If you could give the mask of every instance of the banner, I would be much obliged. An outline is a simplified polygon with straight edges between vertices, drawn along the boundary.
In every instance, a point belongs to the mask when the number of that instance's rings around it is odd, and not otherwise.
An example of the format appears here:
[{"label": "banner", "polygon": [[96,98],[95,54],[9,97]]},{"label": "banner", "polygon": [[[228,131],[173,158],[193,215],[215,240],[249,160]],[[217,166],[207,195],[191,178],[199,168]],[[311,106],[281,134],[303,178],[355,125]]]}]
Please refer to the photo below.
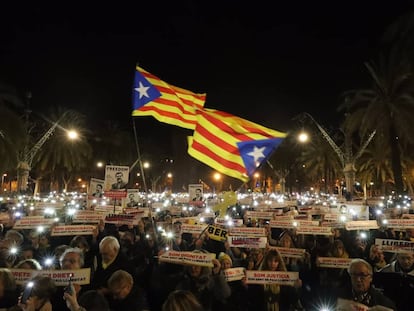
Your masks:
[{"label": "banner", "polygon": [[110,214],[105,217],[104,222],[118,225],[138,225],[139,219],[140,218],[136,215],[132,214]]},{"label": "banner", "polygon": [[96,229],[96,226],[92,225],[58,225],[60,226],[55,226],[53,227],[51,232],[51,236],[66,236],[85,235],[92,235],[94,230]]},{"label": "banner", "polygon": [[265,248],[267,243],[267,237],[253,237],[233,236],[228,236],[228,241],[231,247],[246,248]]},{"label": "banner", "polygon": [[376,220],[363,220],[361,221],[350,221],[345,224],[345,226],[346,230],[350,231],[351,230],[361,230],[378,229],[379,227]]},{"label": "banner", "polygon": [[352,259],[353,258],[347,258],[327,257],[318,257],[317,260],[317,266],[323,268],[336,268],[347,269]]},{"label": "banner", "polygon": [[408,241],[398,240],[384,239],[380,239],[376,238],[375,241],[375,245],[379,246],[380,249],[384,252],[391,252],[395,253],[404,252],[414,252],[414,242]]},{"label": "banner", "polygon": [[277,247],[269,247],[269,249],[275,249],[279,252],[282,257],[294,258],[298,258],[299,259],[304,257],[306,249],[295,248]]},{"label": "banner", "polygon": [[209,235],[210,239],[216,240],[217,241],[221,241],[223,242],[227,240],[227,236],[228,230],[216,226],[210,225],[209,224],[207,231]]},{"label": "banner", "polygon": [[233,236],[240,236],[255,237],[266,236],[265,228],[249,227],[233,227],[235,228],[231,228],[229,234]]},{"label": "banner", "polygon": [[213,253],[201,253],[181,251],[167,251],[158,257],[160,262],[164,262],[177,264],[184,265],[190,265],[210,267],[212,268],[214,266],[212,262],[216,255]]},{"label": "banner", "polygon": [[54,219],[50,218],[45,218],[42,216],[26,216],[28,217],[23,217],[20,219],[16,220],[15,225],[14,223],[13,229],[19,230],[22,229],[32,229],[36,228],[40,226],[46,226],[46,227],[50,226],[54,223]]},{"label": "banner", "polygon": [[296,281],[297,281],[299,277],[299,272],[271,271],[264,271],[250,270],[246,270],[246,284],[271,284],[288,285],[293,286]]},{"label": "banner", "polygon": [[245,276],[245,268],[241,267],[238,267],[234,268],[224,269],[224,275],[227,282],[237,281],[243,279]]},{"label": "banner", "polygon": [[269,212],[251,211],[246,211],[245,214],[246,217],[260,219],[273,219],[274,213],[275,212]]},{"label": "banner", "polygon": [[73,216],[73,218],[72,222],[75,223],[98,223],[105,218],[105,214],[97,211],[82,210],[78,210]]},{"label": "banner", "polygon": [[414,219],[412,218],[408,219],[387,219],[387,225],[385,225],[389,228],[403,229],[410,228],[414,228]]},{"label": "banner", "polygon": [[309,226],[300,226],[299,228],[298,226],[296,233],[298,234],[302,234],[321,235],[329,235],[327,236],[333,235],[331,227],[327,227]]},{"label": "banner", "polygon": [[40,270],[18,269],[10,269],[18,285],[23,285],[32,278],[37,275],[47,276],[51,278],[54,282],[56,286],[67,286],[69,281],[69,277],[72,276],[72,283],[82,285],[90,284],[90,268],[82,268],[84,269],[72,270]]},{"label": "banner", "polygon": [[201,225],[195,224],[193,225],[189,224],[182,224],[181,227],[181,232],[184,233],[198,234],[198,235],[202,233],[207,227],[207,225],[205,225],[199,224]]}]

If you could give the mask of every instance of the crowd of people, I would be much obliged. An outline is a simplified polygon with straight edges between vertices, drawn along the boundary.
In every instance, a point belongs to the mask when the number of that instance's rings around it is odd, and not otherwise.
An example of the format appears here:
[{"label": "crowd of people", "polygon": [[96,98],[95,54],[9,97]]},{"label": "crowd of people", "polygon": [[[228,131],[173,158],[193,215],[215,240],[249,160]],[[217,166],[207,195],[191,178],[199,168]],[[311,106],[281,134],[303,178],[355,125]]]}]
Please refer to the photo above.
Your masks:
[{"label": "crowd of people", "polygon": [[[363,238],[356,232],[335,227],[332,236],[314,235],[298,235],[294,229],[272,228],[266,220],[244,219],[245,226],[264,227],[267,237],[267,246],[263,248],[245,248],[231,247],[228,241],[219,241],[210,238],[206,231],[199,234],[182,233],[182,224],[167,213],[160,218],[152,217],[142,218],[136,226],[99,223],[92,235],[64,236],[50,236],[50,230],[40,233],[33,229],[18,230],[4,226],[0,243],[0,309],[29,311],[64,310],[78,311],[87,310],[137,311],[142,310],[164,311],[181,310],[327,310],[347,310],[350,301],[370,307],[380,306],[399,311],[411,310],[411,296],[414,292],[414,252],[384,252],[375,242],[375,238],[411,241],[411,230],[371,229],[369,236]],[[90,284],[80,285],[75,283],[57,287],[48,276],[37,275],[25,284],[17,284],[12,273],[13,269],[28,269],[32,270],[53,269],[73,270],[90,267]],[[299,278],[289,285],[273,283],[265,284],[250,284],[243,278],[233,281],[226,280],[225,269],[242,267],[248,270],[277,271],[298,271]],[[183,265],[160,261],[159,257],[168,250],[216,254],[211,266]],[[318,265],[318,257],[352,258],[347,268],[323,268]],[[277,247],[305,249],[301,258],[283,256]],[[162,223],[164,229],[173,233],[169,239],[158,233],[158,223]],[[29,283],[33,285],[28,296],[24,295]]]}]

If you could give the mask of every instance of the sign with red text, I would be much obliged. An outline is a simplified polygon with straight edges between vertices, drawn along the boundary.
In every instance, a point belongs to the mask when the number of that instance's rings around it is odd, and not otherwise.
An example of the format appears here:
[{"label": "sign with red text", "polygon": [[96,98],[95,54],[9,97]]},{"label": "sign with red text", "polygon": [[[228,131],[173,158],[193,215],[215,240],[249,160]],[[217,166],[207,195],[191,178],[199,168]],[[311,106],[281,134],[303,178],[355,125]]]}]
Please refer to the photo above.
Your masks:
[{"label": "sign with red text", "polygon": [[316,262],[318,266],[318,267],[325,268],[336,268],[347,269],[352,259],[350,258],[346,258],[328,257],[318,257]]},{"label": "sign with red text", "polygon": [[37,275],[47,276],[51,278],[54,282],[56,286],[67,286],[69,281],[69,277],[72,276],[72,283],[82,285],[90,284],[90,268],[82,268],[84,269],[72,270],[40,270],[18,269],[10,269],[15,279],[17,284],[23,285],[32,278]]},{"label": "sign with red text", "polygon": [[42,216],[26,216],[28,217],[23,217],[20,219],[16,220],[15,225],[14,223],[13,229],[19,230],[20,229],[31,229],[36,228],[40,226],[47,226],[45,227],[51,226],[54,222],[54,220],[50,218],[45,218]]},{"label": "sign with red text", "polygon": [[305,254],[306,249],[295,248],[277,247],[269,247],[269,249],[275,249],[279,252],[281,256],[285,257],[294,258],[303,258]]},{"label": "sign with red text", "polygon": [[231,228],[229,234],[235,236],[242,236],[255,237],[266,236],[265,228],[249,227],[233,227],[235,228]]},{"label": "sign with red text", "polygon": [[401,240],[381,239],[376,238],[375,241],[375,245],[378,245],[380,249],[384,252],[391,252],[395,253],[404,252],[414,252],[414,242]]},{"label": "sign with red text", "polygon": [[298,226],[296,233],[298,234],[302,234],[321,235],[327,235],[329,236],[333,234],[332,232],[332,228],[331,227],[327,227],[309,226],[300,226],[299,228]]},{"label": "sign with red text", "polygon": [[246,211],[245,214],[246,217],[260,219],[273,219],[274,212],[269,212],[251,211]]},{"label": "sign with red text", "polygon": [[94,230],[96,229],[96,225],[59,225],[53,227],[51,232],[51,236],[66,236],[85,235],[92,235]]},{"label": "sign with red text", "polygon": [[139,219],[140,218],[133,214],[110,214],[106,216],[104,220],[105,223],[109,223],[117,225],[138,225]]},{"label": "sign with red text", "polygon": [[414,228],[414,218],[409,218],[411,219],[388,219],[387,222],[387,227],[390,228],[404,229],[409,228]]},{"label": "sign with red text", "polygon": [[265,248],[267,243],[267,237],[254,237],[234,236],[228,236],[228,241],[231,247],[246,248]]},{"label": "sign with red text", "polygon": [[271,284],[288,285],[293,286],[296,281],[298,280],[299,276],[299,272],[276,271],[266,271],[250,270],[246,270],[246,284]]},{"label": "sign with red text", "polygon": [[81,210],[79,210],[74,214],[72,223],[98,223],[105,218],[105,214],[97,211]]},{"label": "sign with red text", "polygon": [[212,268],[213,266],[212,260],[216,258],[214,253],[199,253],[195,252],[175,251],[168,251],[159,256],[159,261],[164,262],[177,264],[184,265],[192,265],[210,267]]},{"label": "sign with red text", "polygon": [[378,224],[376,220],[363,220],[359,221],[352,221],[346,222],[345,226],[346,230],[350,231],[353,230],[362,230],[377,229],[379,228]]},{"label": "sign with red text", "polygon": [[182,224],[181,227],[181,232],[184,233],[197,234],[201,234],[207,227],[207,225],[197,224],[192,225],[188,224]]},{"label": "sign with red text", "polygon": [[245,276],[245,268],[241,267],[238,267],[234,268],[224,269],[224,275],[227,282],[237,281],[243,279]]}]

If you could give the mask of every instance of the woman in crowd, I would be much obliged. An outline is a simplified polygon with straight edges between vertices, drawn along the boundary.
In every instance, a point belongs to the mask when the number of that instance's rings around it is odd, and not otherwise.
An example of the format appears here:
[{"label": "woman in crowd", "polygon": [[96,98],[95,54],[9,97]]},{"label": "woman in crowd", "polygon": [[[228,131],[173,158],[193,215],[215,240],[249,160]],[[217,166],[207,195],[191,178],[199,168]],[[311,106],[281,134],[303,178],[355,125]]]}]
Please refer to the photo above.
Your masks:
[{"label": "woman in crowd", "polygon": [[176,290],[171,292],[162,307],[162,311],[203,311],[202,305],[198,301],[197,299],[191,291],[183,290]]},{"label": "woman in crowd", "polygon": [[[294,310],[291,308],[300,308],[301,304],[299,299],[300,295],[301,280],[299,279],[295,282],[295,286],[281,285],[275,283],[260,285],[248,285],[248,294],[249,310],[272,311]],[[264,257],[260,270],[265,271],[287,271],[285,264],[279,252],[275,249],[270,249]]]}]

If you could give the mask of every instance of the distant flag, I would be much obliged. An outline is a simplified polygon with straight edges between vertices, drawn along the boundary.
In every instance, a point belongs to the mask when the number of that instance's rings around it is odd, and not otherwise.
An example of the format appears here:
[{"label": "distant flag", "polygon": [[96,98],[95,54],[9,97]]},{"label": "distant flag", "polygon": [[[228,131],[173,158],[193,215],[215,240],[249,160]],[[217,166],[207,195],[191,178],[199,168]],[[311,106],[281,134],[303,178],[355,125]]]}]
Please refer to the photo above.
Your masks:
[{"label": "distant flag", "polygon": [[189,129],[195,129],[196,121],[195,109],[202,109],[206,98],[206,94],[197,94],[190,91],[173,86],[161,80],[152,74],[137,66],[135,76],[133,88],[133,107],[132,116],[152,116],[159,121]]},{"label": "distant flag", "polygon": [[248,181],[260,164],[269,158],[272,153],[278,146],[287,134],[275,130],[269,129],[260,125],[224,112],[211,109],[205,109],[203,110],[197,110],[197,124],[192,137],[188,137],[188,153],[193,157],[222,173],[232,177],[237,178],[243,181]]}]

